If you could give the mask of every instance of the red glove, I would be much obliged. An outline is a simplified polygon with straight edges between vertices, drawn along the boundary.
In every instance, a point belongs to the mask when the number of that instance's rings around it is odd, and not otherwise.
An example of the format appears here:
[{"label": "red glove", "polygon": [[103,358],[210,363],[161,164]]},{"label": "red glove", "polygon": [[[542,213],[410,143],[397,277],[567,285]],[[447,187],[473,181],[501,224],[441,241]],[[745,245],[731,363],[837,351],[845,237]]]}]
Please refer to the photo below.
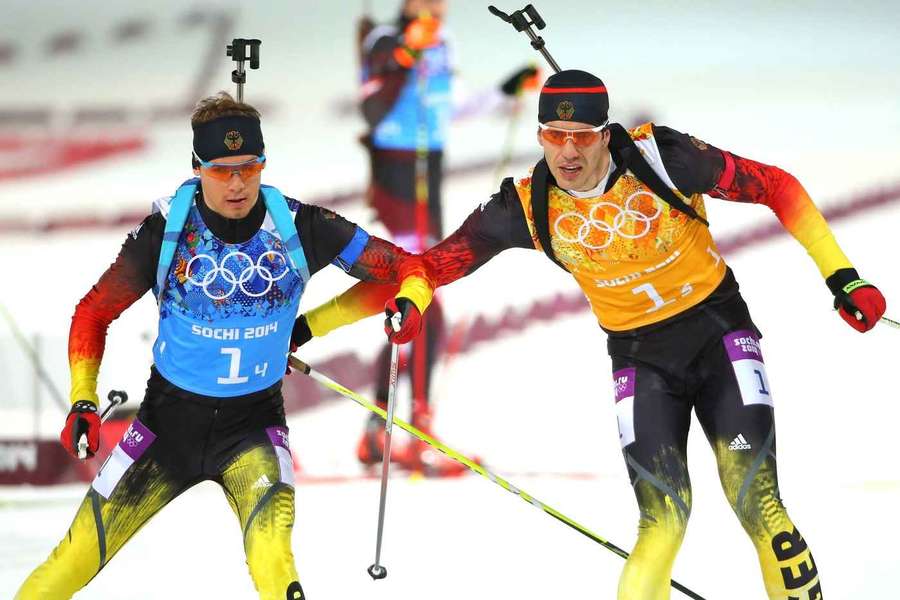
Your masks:
[{"label": "red glove", "polygon": [[440,21],[426,13],[413,20],[406,26],[402,38],[402,43],[394,49],[393,55],[396,62],[404,68],[411,69],[419,58],[423,50],[437,45],[439,41],[438,34],[440,27]]},{"label": "red glove", "polygon": [[65,425],[60,434],[60,442],[69,453],[78,459],[78,443],[84,433],[86,434],[87,442],[87,458],[93,457],[99,448],[99,436],[101,423],[96,404],[90,401],[80,400],[73,404],[67,417]]},{"label": "red glove", "polygon": [[403,44],[412,51],[419,51],[437,45],[439,40],[438,33],[441,24],[439,20],[433,17],[429,13],[425,13],[410,22],[406,27],[403,34]]},{"label": "red glove", "polygon": [[508,77],[500,86],[500,90],[507,96],[517,96],[523,91],[537,89],[540,72],[536,66],[532,65],[528,65],[519,69]]},{"label": "red glove", "polygon": [[886,300],[878,289],[866,281],[860,278],[856,269],[839,269],[825,281],[835,297],[834,305],[841,317],[852,327],[861,332],[865,332],[873,328],[883,315],[886,309]]},{"label": "red glove", "polygon": [[[390,342],[396,344],[402,344],[407,343],[417,336],[421,329],[422,323],[422,317],[420,311],[412,301],[403,297],[389,299],[385,305],[386,318],[384,322],[384,329]],[[397,314],[401,315],[399,330],[394,330],[392,321]]]}]

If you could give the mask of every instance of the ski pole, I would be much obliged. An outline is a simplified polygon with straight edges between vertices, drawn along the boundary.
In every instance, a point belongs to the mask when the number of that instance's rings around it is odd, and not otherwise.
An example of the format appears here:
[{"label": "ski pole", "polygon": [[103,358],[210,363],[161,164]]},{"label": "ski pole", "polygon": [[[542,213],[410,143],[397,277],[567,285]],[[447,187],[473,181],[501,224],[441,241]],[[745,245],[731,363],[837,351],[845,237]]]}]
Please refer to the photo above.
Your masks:
[{"label": "ski pole", "polygon": [[543,38],[535,34],[531,27],[535,27],[539,30],[543,29],[546,24],[532,4],[528,4],[525,8],[515,11],[511,14],[507,14],[492,5],[488,7],[490,12],[504,21],[513,25],[516,31],[525,32],[527,36],[531,39],[531,45],[535,50],[539,51],[548,63],[557,73],[562,70],[546,49]]},{"label": "ski pole", "polygon": [[[544,503],[467,457],[447,446],[399,418],[393,417],[392,422],[413,436],[457,461],[476,473],[486,478],[573,529],[621,557],[625,559],[629,558],[629,553],[591,531],[548,505]],[[345,387],[319,372],[295,356],[289,355],[289,362],[291,367],[302,372],[326,387],[355,402],[384,419],[388,418],[386,411],[377,406],[361,395]],[[693,600],[704,600],[704,598],[672,579],[671,586]]]},{"label": "ski pole", "polygon": [[535,75],[525,80],[520,88],[516,91],[507,128],[506,135],[500,159],[495,168],[494,175],[494,180],[498,187],[502,180],[504,172],[508,165],[512,157],[516,132],[524,106],[524,100],[523,96],[526,89],[533,89],[532,86],[536,86],[540,75],[540,71],[536,65],[532,64],[536,69]]},{"label": "ski pole", "polygon": [[[111,390],[108,395],[109,404],[102,413],[100,419],[101,424],[105,422],[111,415],[115,407],[126,403],[129,395],[124,391]],[[86,434],[82,433],[77,444],[78,458],[84,460],[87,456],[87,452],[88,444]]]},{"label": "ski pole", "polygon": [[[882,316],[879,321],[885,324],[894,328],[900,329],[900,322],[894,320],[887,317]],[[863,315],[861,311],[856,311],[855,314],[856,319],[862,321],[863,319]]]},{"label": "ski pole", "polygon": [[[399,344],[393,343],[391,349],[391,357],[387,406],[387,415],[385,421],[385,438],[383,450],[381,484],[375,558],[375,562],[367,570],[373,580],[384,579],[387,575],[386,568],[380,564],[380,560],[386,500],[391,451],[391,439],[398,374],[399,352]],[[398,331],[400,327],[400,314],[396,313],[391,320],[394,331]]]},{"label": "ski pole", "polygon": [[45,369],[34,347],[26,338],[23,332],[21,331],[10,313],[3,304],[0,304],[0,310],[10,329],[15,339],[31,362],[39,380],[46,386],[51,396],[64,413],[69,411],[69,404],[55,384],[50,376]]},{"label": "ski pole", "polygon": [[886,317],[881,317],[880,321],[890,326],[895,328],[900,329],[900,322],[897,321]]}]

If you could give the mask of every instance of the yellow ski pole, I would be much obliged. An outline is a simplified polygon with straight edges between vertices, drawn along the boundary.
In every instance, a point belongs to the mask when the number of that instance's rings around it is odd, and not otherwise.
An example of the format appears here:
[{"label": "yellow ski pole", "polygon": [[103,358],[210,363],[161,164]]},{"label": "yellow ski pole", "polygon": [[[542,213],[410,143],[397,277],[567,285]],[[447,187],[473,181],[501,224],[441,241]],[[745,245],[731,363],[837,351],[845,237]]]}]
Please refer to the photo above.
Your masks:
[{"label": "yellow ski pole", "polygon": [[[624,559],[629,558],[629,553],[537,499],[465,456],[447,446],[394,415],[392,420],[394,424],[430,446],[440,451],[515,495],[601,545]],[[353,401],[386,420],[388,415],[385,410],[377,406],[361,395],[345,387],[323,374],[317,371],[294,355],[289,355],[289,363],[291,367],[302,372],[326,387]],[[694,600],[705,600],[702,596],[698,595],[672,579],[671,586]]]}]

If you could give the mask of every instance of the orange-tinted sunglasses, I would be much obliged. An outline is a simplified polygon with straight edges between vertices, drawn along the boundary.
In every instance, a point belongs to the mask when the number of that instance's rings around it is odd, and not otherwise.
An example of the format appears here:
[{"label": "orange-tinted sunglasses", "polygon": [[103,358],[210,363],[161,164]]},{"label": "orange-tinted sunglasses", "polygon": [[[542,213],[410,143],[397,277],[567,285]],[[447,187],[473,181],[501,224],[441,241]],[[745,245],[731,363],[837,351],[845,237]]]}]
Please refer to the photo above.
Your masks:
[{"label": "orange-tinted sunglasses", "polygon": [[261,172],[265,166],[266,157],[263,155],[245,162],[231,164],[210,162],[201,160],[195,153],[194,156],[208,175],[214,179],[225,182],[229,181],[234,174],[238,174],[241,179],[245,181]]},{"label": "orange-tinted sunglasses", "polygon": [[585,129],[577,129],[573,130],[551,127],[542,123],[538,123],[541,137],[548,142],[560,146],[565,144],[568,139],[572,139],[573,143],[577,146],[582,147],[588,146],[596,142],[600,138],[605,125],[601,125],[593,128]]}]

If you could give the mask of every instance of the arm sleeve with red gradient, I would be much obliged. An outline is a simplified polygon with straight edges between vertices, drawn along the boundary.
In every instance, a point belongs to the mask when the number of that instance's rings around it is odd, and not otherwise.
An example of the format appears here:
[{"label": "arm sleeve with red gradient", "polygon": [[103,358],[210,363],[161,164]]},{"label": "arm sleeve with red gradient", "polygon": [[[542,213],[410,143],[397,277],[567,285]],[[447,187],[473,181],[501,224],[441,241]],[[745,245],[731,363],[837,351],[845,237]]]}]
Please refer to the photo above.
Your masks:
[{"label": "arm sleeve with red gradient", "polygon": [[801,183],[791,174],[777,167],[767,165],[723,151],[725,166],[721,177],[711,195],[733,201],[763,204],[771,209],[785,228],[806,250],[817,266],[823,278],[827,278],[839,269],[852,268],[852,264],[841,249],[825,219]]},{"label": "arm sleeve with red gradient", "polygon": [[105,347],[106,334],[110,323],[148,291],[153,285],[154,271],[158,258],[164,221],[160,215],[156,214],[146,218],[142,224],[127,237],[116,259],[76,307],[69,332],[68,353],[71,379],[70,400],[74,403],[80,400],[88,400],[97,405],[97,378]]},{"label": "arm sleeve with red gradient", "polygon": [[381,312],[386,301],[392,297],[406,297],[413,301],[422,313],[425,309],[416,298],[418,293],[430,299],[434,290],[473,272],[503,250],[514,247],[535,249],[512,179],[507,179],[491,200],[477,208],[453,234],[421,255],[406,255],[396,275],[403,284],[362,282],[306,314],[310,329],[314,336],[319,337],[338,327]]},{"label": "arm sleeve with red gradient", "polygon": [[841,268],[852,268],[851,264],[838,245],[826,221],[800,182],[791,174],[777,167],[750,160],[712,146],[694,137],[663,126],[654,126],[654,136],[660,149],[663,162],[674,183],[683,194],[705,193],[711,196],[731,201],[761,204],[770,208],[785,228],[807,251],[825,279]]},{"label": "arm sleeve with red gradient", "polygon": [[370,237],[361,254],[348,273],[362,281],[343,293],[305,314],[312,336],[320,337],[337,328],[380,312],[388,299],[397,295],[409,298],[421,312],[425,311],[431,302],[433,291],[427,281],[424,267],[420,257],[412,254],[380,238]]}]

